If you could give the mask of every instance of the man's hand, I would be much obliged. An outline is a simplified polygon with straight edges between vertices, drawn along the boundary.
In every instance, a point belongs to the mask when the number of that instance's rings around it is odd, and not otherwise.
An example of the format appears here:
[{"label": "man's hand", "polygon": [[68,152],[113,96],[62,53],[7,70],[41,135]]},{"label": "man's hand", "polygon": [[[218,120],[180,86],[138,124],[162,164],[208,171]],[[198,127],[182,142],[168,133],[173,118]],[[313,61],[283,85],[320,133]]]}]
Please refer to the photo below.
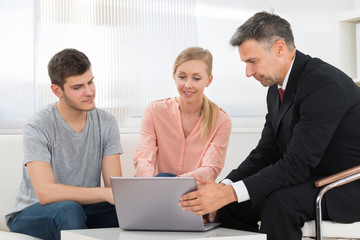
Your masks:
[{"label": "man's hand", "polygon": [[213,211],[215,212],[211,212],[208,214],[203,215],[203,222],[206,223],[213,223],[215,220],[216,215],[217,211]]},{"label": "man's hand", "polygon": [[[185,211],[192,211],[196,215],[204,215],[211,212],[214,212],[224,206],[232,202],[237,201],[237,196],[231,185],[218,184],[212,181],[205,179],[201,177],[195,177],[198,183],[198,190],[184,195],[180,199],[179,204],[183,209]],[[212,213],[210,217],[214,217],[214,213]]]},{"label": "man's hand", "polygon": [[209,215],[208,220],[209,218],[209,222],[214,222],[215,220],[215,218],[217,211],[213,211],[215,212],[210,212]]}]

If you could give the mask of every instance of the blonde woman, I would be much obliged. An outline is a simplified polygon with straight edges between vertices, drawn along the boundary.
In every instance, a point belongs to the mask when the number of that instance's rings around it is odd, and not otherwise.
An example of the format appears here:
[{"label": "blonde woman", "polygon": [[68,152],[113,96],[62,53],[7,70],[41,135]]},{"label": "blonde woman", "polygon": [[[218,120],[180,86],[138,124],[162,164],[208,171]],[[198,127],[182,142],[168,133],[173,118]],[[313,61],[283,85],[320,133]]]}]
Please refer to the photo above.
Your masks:
[{"label": "blonde woman", "polygon": [[204,91],[212,82],[212,54],[207,50],[197,47],[191,47],[182,51],[175,61],[173,69],[173,78],[180,96],[155,101],[146,107],[142,116],[141,135],[140,142],[134,160],[137,177],[150,177],[158,175],[165,176],[171,175],[176,176],[200,176],[208,179],[215,180],[223,168],[232,125],[230,117],[221,109],[204,95]]}]

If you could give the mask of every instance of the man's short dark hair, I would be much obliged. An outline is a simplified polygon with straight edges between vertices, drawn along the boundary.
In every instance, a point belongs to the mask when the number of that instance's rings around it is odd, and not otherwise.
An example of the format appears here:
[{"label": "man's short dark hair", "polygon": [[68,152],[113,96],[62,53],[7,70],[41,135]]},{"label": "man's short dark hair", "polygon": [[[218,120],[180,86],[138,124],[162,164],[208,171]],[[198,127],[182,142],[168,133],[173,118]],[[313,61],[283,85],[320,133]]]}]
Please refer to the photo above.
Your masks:
[{"label": "man's short dark hair", "polygon": [[75,49],[69,49],[65,49],[59,52],[53,56],[48,65],[48,73],[52,84],[57,84],[63,91],[64,89],[63,87],[67,77],[73,76],[80,75],[84,73],[90,69],[91,65],[90,61],[85,54]]},{"label": "man's short dark hair", "polygon": [[244,42],[251,39],[255,40],[260,43],[265,45],[265,49],[270,49],[277,40],[283,40],[289,49],[291,50],[295,47],[294,43],[294,39],[290,24],[286,20],[275,14],[262,11],[264,12],[259,12],[250,18],[236,30],[229,43],[233,46],[240,46]]}]

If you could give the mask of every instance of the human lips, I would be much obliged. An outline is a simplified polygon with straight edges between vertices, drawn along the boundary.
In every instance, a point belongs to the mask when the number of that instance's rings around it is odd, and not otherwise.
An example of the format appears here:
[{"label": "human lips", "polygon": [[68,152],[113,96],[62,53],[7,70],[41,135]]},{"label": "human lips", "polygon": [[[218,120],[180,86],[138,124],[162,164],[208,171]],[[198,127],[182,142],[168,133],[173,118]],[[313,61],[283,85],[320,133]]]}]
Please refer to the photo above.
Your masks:
[{"label": "human lips", "polygon": [[94,100],[94,98],[92,97],[90,98],[89,98],[85,100],[83,101],[87,103],[92,103]]},{"label": "human lips", "polygon": [[186,96],[190,96],[196,93],[193,92],[190,92],[184,91],[184,93]]},{"label": "human lips", "polygon": [[253,78],[257,80],[258,81],[262,81],[263,79],[263,77],[262,76],[254,75],[253,74]]},{"label": "human lips", "polygon": [[267,81],[267,79],[266,78],[262,76],[258,76],[256,77],[254,76],[255,79],[262,84],[266,83]]}]

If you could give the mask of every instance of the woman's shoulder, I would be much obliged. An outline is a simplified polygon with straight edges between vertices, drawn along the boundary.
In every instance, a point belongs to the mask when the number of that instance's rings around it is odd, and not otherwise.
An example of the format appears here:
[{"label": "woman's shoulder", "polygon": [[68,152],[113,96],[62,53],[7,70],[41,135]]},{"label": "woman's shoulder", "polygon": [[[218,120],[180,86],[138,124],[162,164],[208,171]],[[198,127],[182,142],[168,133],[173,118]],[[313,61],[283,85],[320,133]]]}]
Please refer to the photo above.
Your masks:
[{"label": "woman's shoulder", "polygon": [[153,101],[146,107],[149,108],[154,109],[159,108],[165,108],[176,105],[177,103],[175,99],[176,98],[164,98],[166,99],[161,99]]},{"label": "woman's shoulder", "polygon": [[229,122],[231,123],[231,118],[227,113],[226,111],[221,108],[220,107],[218,113],[217,117],[217,121],[220,123]]},{"label": "woman's shoulder", "polygon": [[155,113],[163,112],[167,112],[171,111],[172,112],[178,107],[175,98],[164,98],[166,99],[162,99],[153,101],[149,104],[147,106],[145,109],[145,111],[152,112],[157,112]]},{"label": "woman's shoulder", "polygon": [[170,98],[166,98],[152,101],[150,104],[150,105],[154,105],[169,104],[174,104],[172,103],[176,102],[174,97],[168,97]]},{"label": "woman's shoulder", "polygon": [[224,118],[230,119],[230,117],[227,113],[226,111],[219,107],[219,115],[223,117]]}]

